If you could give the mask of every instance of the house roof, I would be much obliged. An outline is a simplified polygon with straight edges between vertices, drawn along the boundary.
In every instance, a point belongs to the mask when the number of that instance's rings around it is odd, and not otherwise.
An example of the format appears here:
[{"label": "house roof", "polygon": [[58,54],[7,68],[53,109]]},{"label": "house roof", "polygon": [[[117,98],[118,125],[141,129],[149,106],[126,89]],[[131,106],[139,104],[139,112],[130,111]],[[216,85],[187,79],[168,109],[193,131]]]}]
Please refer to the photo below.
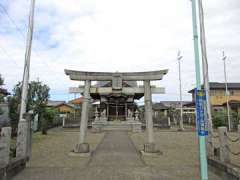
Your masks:
[{"label": "house roof", "polygon": [[52,107],[56,107],[62,104],[65,104],[65,101],[56,101],[48,100],[47,105],[47,106]]},{"label": "house roof", "polygon": [[0,94],[6,95],[10,95],[10,94],[6,89],[0,88]]},{"label": "house roof", "polygon": [[[180,101],[162,101],[159,103],[161,103],[165,106],[169,108],[172,107],[172,108],[176,108],[180,107]],[[183,106],[184,106],[189,103],[191,103],[191,101],[182,101]]]},{"label": "house roof", "polygon": [[[240,105],[240,101],[238,100],[230,100],[229,103],[231,105]],[[227,102],[223,103],[222,105],[226,106],[227,104]]]},{"label": "house roof", "polygon": [[[225,89],[225,83],[213,82],[209,82],[210,91],[212,88],[212,90],[215,89]],[[240,83],[234,83],[230,82],[232,83],[227,83],[228,88],[229,90],[234,89],[240,89]],[[194,89],[192,89],[188,92],[190,93],[193,93]],[[203,88],[204,86],[202,85],[201,87]]]},{"label": "house roof", "polygon": [[82,97],[77,98],[69,101],[68,103],[73,104],[78,104],[79,105],[80,103],[81,105],[84,99],[83,95]]},{"label": "house roof", "polygon": [[153,105],[153,109],[156,110],[166,110],[170,108],[166,106],[162,103],[154,103]]}]

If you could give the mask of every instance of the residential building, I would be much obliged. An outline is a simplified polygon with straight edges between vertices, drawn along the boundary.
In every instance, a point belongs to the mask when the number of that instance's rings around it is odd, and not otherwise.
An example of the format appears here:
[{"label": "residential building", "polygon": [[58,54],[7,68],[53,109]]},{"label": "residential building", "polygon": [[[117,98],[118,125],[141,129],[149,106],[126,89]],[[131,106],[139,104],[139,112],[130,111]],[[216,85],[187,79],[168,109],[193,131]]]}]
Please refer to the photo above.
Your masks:
[{"label": "residential building", "polygon": [[[209,83],[210,91],[210,101],[212,106],[214,110],[220,110],[224,108],[226,104],[227,100],[226,92],[225,87],[225,83],[211,82]],[[230,107],[232,103],[234,105],[234,109],[239,109],[235,106],[239,107],[240,97],[240,83],[227,83],[229,94],[229,98],[228,96]],[[195,104],[195,100],[194,89],[193,89],[188,92],[192,94],[192,104],[193,106]],[[203,84],[202,87],[203,89]],[[237,102],[239,103],[236,103]]]}]

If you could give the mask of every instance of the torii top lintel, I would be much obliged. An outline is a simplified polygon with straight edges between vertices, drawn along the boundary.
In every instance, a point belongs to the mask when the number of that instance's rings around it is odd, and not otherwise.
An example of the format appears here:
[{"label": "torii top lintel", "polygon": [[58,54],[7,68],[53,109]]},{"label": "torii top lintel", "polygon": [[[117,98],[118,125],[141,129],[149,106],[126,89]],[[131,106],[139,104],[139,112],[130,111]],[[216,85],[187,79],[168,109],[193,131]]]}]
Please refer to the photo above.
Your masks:
[{"label": "torii top lintel", "polygon": [[113,80],[114,77],[120,77],[122,80],[127,81],[135,81],[154,80],[162,80],[163,76],[167,74],[168,72],[168,70],[151,71],[143,72],[114,72],[116,73],[108,72],[95,72],[81,71],[69,70],[65,69],[65,74],[68,75],[69,75],[71,80],[82,81],[88,80],[95,81],[109,81]]}]

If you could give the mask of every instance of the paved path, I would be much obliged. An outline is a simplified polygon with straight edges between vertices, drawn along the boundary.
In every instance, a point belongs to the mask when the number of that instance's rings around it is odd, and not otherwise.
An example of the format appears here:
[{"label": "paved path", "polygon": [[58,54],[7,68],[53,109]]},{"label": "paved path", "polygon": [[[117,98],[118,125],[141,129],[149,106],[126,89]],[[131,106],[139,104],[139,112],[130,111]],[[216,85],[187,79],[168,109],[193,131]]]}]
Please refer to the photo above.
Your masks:
[{"label": "paved path", "polygon": [[[106,133],[106,134],[101,144],[99,145],[88,164],[87,169],[89,169],[82,174],[83,179],[90,180],[136,180],[140,179],[143,180],[147,180],[152,179],[152,173],[150,168],[145,165],[139,154],[127,133],[123,131],[110,131]],[[73,175],[69,177],[73,180]]]}]

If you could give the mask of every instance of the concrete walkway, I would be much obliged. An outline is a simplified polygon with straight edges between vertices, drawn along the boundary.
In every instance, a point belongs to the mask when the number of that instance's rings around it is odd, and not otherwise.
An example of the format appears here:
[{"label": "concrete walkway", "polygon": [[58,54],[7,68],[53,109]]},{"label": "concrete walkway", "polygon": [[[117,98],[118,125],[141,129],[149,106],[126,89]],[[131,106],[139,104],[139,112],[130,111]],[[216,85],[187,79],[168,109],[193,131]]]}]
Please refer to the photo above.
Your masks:
[{"label": "concrete walkway", "polygon": [[94,180],[92,179],[105,180],[124,180],[147,179],[151,179],[152,173],[148,167],[146,167],[140,156],[127,133],[123,131],[111,131],[107,132],[103,141],[98,147],[91,160],[88,164],[88,170],[86,174],[84,174],[84,179],[88,179]]}]

